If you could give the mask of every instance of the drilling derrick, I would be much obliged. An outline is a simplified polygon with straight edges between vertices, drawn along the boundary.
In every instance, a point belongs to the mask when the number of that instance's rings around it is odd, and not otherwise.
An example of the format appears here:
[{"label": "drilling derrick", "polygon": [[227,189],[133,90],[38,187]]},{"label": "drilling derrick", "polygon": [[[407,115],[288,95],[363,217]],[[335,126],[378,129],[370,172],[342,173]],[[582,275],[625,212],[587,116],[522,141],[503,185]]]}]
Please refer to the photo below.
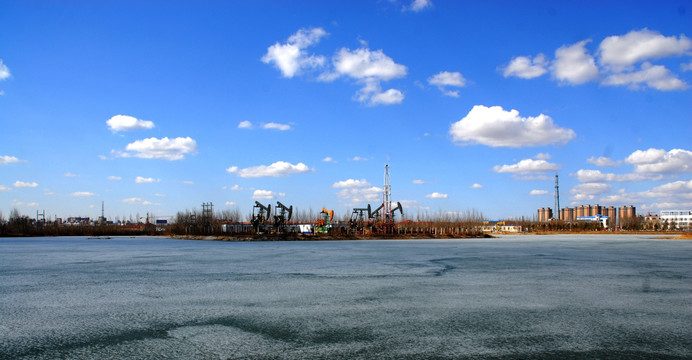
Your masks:
[{"label": "drilling derrick", "polygon": [[394,224],[391,203],[391,188],[389,170],[389,166],[387,163],[385,166],[384,180],[383,201],[383,230],[387,233],[391,232]]}]

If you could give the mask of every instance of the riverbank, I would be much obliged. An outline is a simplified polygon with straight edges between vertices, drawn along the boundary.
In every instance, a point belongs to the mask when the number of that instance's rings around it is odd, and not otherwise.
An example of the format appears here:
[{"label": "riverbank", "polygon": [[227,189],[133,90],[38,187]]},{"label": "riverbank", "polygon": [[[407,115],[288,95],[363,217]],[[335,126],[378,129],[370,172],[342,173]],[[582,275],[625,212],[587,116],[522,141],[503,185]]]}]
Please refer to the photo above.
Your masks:
[{"label": "riverbank", "polygon": [[426,235],[418,234],[364,234],[366,235],[340,234],[335,235],[327,234],[264,234],[260,235],[252,234],[241,234],[214,236],[192,235],[171,235],[171,238],[177,239],[194,240],[223,241],[331,241],[354,240],[385,240],[389,239],[393,240],[418,239],[449,239],[480,238],[492,238],[492,235],[481,233],[469,233],[465,234]]}]

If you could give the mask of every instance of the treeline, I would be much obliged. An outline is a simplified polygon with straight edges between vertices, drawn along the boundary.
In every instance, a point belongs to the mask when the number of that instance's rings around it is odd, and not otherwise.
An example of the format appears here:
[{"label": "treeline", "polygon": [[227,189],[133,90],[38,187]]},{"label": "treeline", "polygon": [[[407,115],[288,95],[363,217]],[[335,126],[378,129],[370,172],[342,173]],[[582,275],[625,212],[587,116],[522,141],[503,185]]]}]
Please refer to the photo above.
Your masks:
[{"label": "treeline", "polygon": [[111,235],[116,236],[156,235],[156,230],[154,225],[133,227],[126,227],[115,225],[99,225],[95,226],[87,225],[59,225],[53,222],[38,222],[25,215],[21,215],[15,208],[6,221],[0,212],[0,237],[20,237],[43,236],[107,236]]}]

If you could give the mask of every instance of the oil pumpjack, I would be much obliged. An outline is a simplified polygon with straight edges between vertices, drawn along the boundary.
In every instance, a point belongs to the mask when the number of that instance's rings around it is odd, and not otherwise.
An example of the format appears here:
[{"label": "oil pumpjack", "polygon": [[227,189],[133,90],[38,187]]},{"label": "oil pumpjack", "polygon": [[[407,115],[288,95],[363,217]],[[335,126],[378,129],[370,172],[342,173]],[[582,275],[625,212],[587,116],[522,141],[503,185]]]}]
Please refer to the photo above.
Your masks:
[{"label": "oil pumpjack", "polygon": [[[271,215],[271,203],[266,206],[262,204],[255,200],[255,204],[253,207],[253,215],[251,223],[256,233],[262,232],[259,230],[263,230],[264,225],[267,221]],[[255,209],[258,209],[256,214]]]}]

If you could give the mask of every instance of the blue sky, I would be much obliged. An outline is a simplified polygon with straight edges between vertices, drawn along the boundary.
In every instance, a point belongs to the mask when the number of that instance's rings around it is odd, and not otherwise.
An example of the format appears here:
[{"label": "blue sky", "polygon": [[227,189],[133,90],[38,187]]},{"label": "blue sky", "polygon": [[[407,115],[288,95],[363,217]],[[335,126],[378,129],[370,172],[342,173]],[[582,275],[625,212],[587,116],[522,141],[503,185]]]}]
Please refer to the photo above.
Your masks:
[{"label": "blue sky", "polygon": [[328,208],[347,216],[352,208],[380,202],[385,164],[390,164],[393,201],[401,201],[408,216],[477,210],[489,218],[533,217],[537,208],[553,205],[554,174],[560,175],[561,205],[598,204],[610,206],[635,205],[640,213],[692,206],[692,7],[687,1],[480,2],[378,0],[339,2],[219,2],[51,1],[2,1],[0,10],[0,210],[6,217],[13,208],[31,216],[45,209],[47,217],[100,216],[102,200],[109,218],[151,213],[163,217],[213,202],[216,210],[236,209],[249,214],[255,201],[290,204],[301,210]]}]

